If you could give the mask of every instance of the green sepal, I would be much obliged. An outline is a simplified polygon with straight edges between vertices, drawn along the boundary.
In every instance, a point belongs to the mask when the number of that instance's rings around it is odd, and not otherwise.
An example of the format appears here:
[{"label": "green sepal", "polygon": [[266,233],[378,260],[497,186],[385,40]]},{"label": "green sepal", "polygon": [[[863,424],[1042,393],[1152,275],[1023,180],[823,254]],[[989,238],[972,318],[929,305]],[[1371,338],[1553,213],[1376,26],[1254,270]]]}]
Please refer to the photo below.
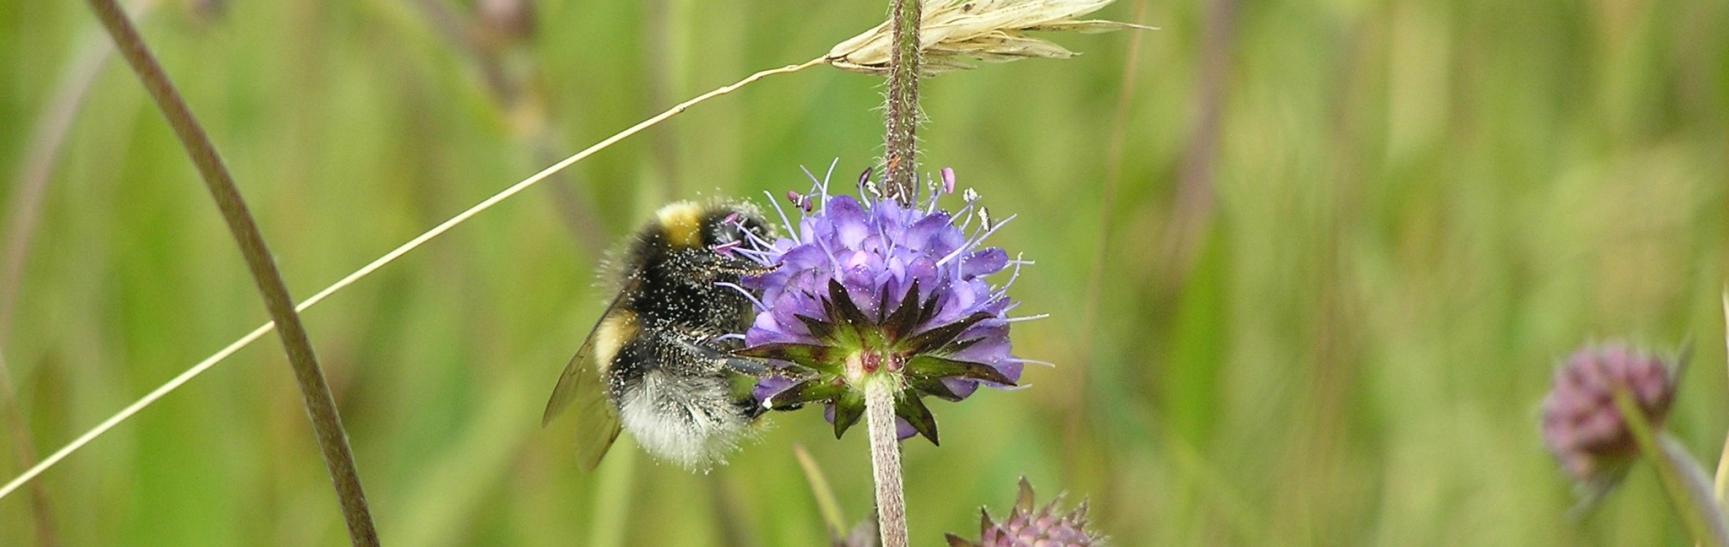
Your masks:
[{"label": "green sepal", "polygon": [[842,366],[838,358],[839,350],[830,346],[795,343],[768,343],[736,350],[732,353],[740,356],[773,359],[791,362],[803,367],[827,374],[841,374]]},{"label": "green sepal", "polygon": [[1000,371],[986,364],[926,355],[921,355],[912,359],[907,365],[907,376],[915,378],[933,379],[948,378],[962,378],[985,381],[1006,386],[1015,386],[1014,381],[1003,375]]},{"label": "green sepal", "polygon": [[840,396],[846,388],[831,381],[825,381],[820,378],[799,383],[769,397],[763,404],[772,410],[781,410],[799,406],[812,402],[832,400]]},{"label": "green sepal", "polygon": [[857,423],[866,411],[865,402],[861,393],[853,390],[845,390],[841,397],[837,398],[834,403],[835,414],[834,419],[834,431],[837,439],[841,438],[845,431]]},{"label": "green sepal", "polygon": [[919,281],[915,278],[905,296],[893,313],[888,315],[883,322],[882,328],[887,338],[891,340],[898,340],[911,333],[918,323],[919,315],[918,297],[919,293]]},{"label": "green sepal", "polygon": [[987,312],[977,312],[965,318],[931,329],[908,338],[905,342],[898,344],[899,348],[910,353],[921,354],[933,353],[954,342],[959,335],[968,328],[984,320],[995,317],[995,315]]},{"label": "green sepal", "polygon": [[913,389],[921,393],[933,396],[951,402],[958,402],[964,399],[952,391],[940,378],[920,377],[910,375],[905,377],[905,381]]},{"label": "green sepal", "polygon": [[963,351],[968,348],[985,339],[987,337],[979,337],[963,340],[958,340],[943,347],[939,352],[940,353],[951,355]]},{"label": "green sepal", "polygon": [[919,433],[931,441],[933,445],[940,446],[936,421],[933,415],[920,399],[917,393],[903,392],[896,400],[896,413],[900,418],[904,419]]},{"label": "green sepal", "polygon": [[804,325],[809,330],[812,337],[821,340],[826,340],[831,338],[835,331],[835,326],[827,322],[800,314],[794,314],[794,317]]},{"label": "green sepal", "polygon": [[833,311],[839,315],[833,318],[836,322],[847,324],[857,331],[862,332],[874,325],[852,299],[850,295],[845,288],[839,281],[831,279],[828,286],[829,296],[829,301],[834,304]]},{"label": "green sepal", "polygon": [[876,315],[878,324],[884,323],[889,311],[889,294],[887,284],[884,284],[879,292],[878,306]]},{"label": "green sepal", "polygon": [[943,292],[939,290],[933,290],[922,306],[920,310],[915,324],[922,324],[935,316],[938,310],[939,297]]}]

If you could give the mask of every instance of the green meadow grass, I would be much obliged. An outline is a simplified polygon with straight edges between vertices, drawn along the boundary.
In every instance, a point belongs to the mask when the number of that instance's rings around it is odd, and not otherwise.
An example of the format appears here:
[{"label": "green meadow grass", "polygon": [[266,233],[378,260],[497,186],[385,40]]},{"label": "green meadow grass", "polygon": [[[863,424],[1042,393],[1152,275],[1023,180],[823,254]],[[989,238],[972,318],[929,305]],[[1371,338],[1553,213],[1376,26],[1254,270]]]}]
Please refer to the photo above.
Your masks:
[{"label": "green meadow grass", "polygon": [[[1021,214],[995,241],[1038,262],[1015,285],[1024,311],[1054,317],[1015,326],[1016,353],[1058,364],[1027,371],[1029,389],[934,405],[945,443],[908,442],[904,458],[914,544],[976,529],[979,505],[1003,515],[1023,474],[1042,492],[1090,498],[1096,527],[1122,544],[1437,545],[1685,544],[1688,540],[1646,467],[1581,522],[1565,517],[1574,498],[1536,435],[1537,410],[1555,360],[1584,342],[1617,338],[1693,353],[1669,428],[1713,468],[1728,422],[1720,293],[1729,274],[1729,4],[1707,0],[1232,1],[1222,40],[1208,41],[1209,3],[1123,0],[1100,15],[1160,26],[1156,32],[1051,37],[1085,55],[1066,61],[1036,60],[941,76],[925,84],[924,165],[954,167],[999,216]],[[697,107],[470,221],[303,315],[341,406],[383,540],[395,545],[814,545],[824,541],[823,521],[792,451],[801,442],[828,475],[848,520],[866,519],[872,496],[864,435],[836,441],[815,411],[772,416],[761,438],[708,476],[653,462],[623,438],[597,474],[578,470],[569,421],[542,430],[538,416],[556,377],[602,308],[593,273],[605,250],[668,199],[784,193],[837,157],[842,188],[880,152],[879,91],[873,78],[820,67],[766,80]],[[228,161],[295,295],[304,298],[403,241],[548,164],[487,93],[469,58],[430,26],[414,1],[230,2],[220,18],[199,17],[179,0],[157,7],[141,28]],[[39,453],[52,451],[149,390],[267,319],[248,274],[184,153],[130,71],[111,61],[97,77],[55,166],[11,329],[0,336]],[[66,545],[330,545],[347,538],[279,343],[273,336],[245,350],[43,475],[59,539]],[[805,60],[882,19],[882,1],[543,1],[535,39],[506,59],[509,70],[536,71],[559,158],[686,98],[762,69]],[[35,124],[76,51],[104,40],[83,2],[0,1],[0,215],[11,213]],[[0,546],[35,542],[28,491],[0,500]],[[9,437],[0,437],[0,480],[20,472]],[[1223,87],[1211,101],[1201,79],[1211,66]],[[1219,106],[1216,132],[1202,131],[1205,103]],[[565,196],[589,205],[577,222]]]}]

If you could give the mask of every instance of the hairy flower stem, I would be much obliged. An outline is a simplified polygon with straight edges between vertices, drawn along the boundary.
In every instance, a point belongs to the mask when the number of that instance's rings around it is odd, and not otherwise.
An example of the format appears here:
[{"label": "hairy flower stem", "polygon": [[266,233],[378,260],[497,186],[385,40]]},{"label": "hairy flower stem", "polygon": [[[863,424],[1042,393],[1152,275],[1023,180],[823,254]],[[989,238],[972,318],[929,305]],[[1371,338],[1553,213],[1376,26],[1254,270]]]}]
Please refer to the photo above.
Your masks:
[{"label": "hairy flower stem", "polygon": [[917,151],[915,131],[919,118],[918,89],[920,70],[920,42],[921,0],[890,0],[891,33],[893,44],[889,66],[887,99],[885,120],[885,190],[888,196],[899,201],[904,205],[910,205],[917,183],[916,157]]},{"label": "hairy flower stem", "polygon": [[899,445],[894,407],[895,387],[890,379],[879,377],[867,381],[865,389],[866,417],[872,456],[872,464],[880,532],[883,547],[906,547],[908,542]]},{"label": "hairy flower stem", "polygon": [[115,0],[89,0],[90,4],[123,55],[164,114],[199,171],[246,260],[284,344],[325,461],[337,491],[352,542],[356,545],[375,545],[379,543],[338,411],[295,307],[271,255],[232,178],[210,140]]}]

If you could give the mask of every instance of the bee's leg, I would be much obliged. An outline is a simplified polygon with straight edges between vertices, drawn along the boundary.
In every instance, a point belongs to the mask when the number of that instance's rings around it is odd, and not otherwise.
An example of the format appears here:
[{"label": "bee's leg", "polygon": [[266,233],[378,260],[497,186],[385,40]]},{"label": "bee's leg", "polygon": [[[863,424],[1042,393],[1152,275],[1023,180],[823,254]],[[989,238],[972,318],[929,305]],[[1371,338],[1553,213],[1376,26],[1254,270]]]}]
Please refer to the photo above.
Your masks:
[{"label": "bee's leg", "polygon": [[765,406],[758,403],[753,397],[744,397],[735,403],[741,415],[748,419],[753,420],[766,413],[769,409]]},{"label": "bee's leg", "polygon": [[720,367],[742,374],[755,377],[762,377],[771,371],[765,364],[751,359],[739,357],[714,349],[693,341],[701,338],[687,335],[674,335],[674,342],[687,351],[702,358],[709,360]]},{"label": "bee's leg", "polygon": [[746,375],[756,377],[761,377],[771,372],[767,366],[759,362],[749,359],[730,356],[727,356],[720,360],[720,364],[726,368],[735,372]]},{"label": "bee's leg", "polygon": [[747,277],[765,275],[776,270],[779,265],[763,265],[757,262],[736,256],[725,256],[715,253],[703,253],[693,258],[701,275],[711,281],[727,277]]}]

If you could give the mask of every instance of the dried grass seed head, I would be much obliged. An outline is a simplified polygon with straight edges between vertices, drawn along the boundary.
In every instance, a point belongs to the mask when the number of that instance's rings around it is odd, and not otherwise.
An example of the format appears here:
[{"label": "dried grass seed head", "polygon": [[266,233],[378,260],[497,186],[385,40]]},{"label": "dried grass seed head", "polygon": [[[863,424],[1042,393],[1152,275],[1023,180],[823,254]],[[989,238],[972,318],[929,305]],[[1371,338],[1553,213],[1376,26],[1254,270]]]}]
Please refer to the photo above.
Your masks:
[{"label": "dried grass seed head", "polygon": [[[976,62],[1006,62],[1029,58],[1067,59],[1076,53],[1050,41],[1028,36],[1026,32],[1045,31],[1105,32],[1126,29],[1152,29],[1146,26],[1114,21],[1078,19],[1110,4],[1114,0],[927,0],[923,3],[920,36],[923,72],[926,76],[972,68]],[[876,74],[886,73],[892,51],[891,26],[886,22],[838,44],[824,58],[831,65],[844,70]]]}]

